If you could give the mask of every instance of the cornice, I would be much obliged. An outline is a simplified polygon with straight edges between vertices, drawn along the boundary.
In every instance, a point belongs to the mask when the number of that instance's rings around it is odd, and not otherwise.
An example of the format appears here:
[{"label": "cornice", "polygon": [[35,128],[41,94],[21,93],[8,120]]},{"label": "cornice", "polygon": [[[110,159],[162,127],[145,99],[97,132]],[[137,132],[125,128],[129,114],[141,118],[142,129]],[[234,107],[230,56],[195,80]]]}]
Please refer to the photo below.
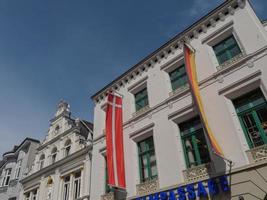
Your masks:
[{"label": "cornice", "polygon": [[227,16],[235,14],[235,10],[239,8],[243,9],[247,0],[229,0],[224,2],[213,10],[180,33],[149,55],[131,68],[123,74],[106,86],[91,97],[95,103],[99,103],[106,97],[108,92],[116,91],[121,87],[127,84],[137,76],[140,75],[148,70],[153,67],[156,63],[160,63],[162,59],[166,58],[169,54],[173,54],[177,51],[182,49],[184,41],[191,43],[190,41],[198,38],[200,34],[206,34],[207,30],[217,26],[215,25],[221,21],[224,21]]},{"label": "cornice", "polygon": [[60,160],[54,163],[53,164],[43,168],[40,170],[26,177],[19,181],[23,184],[29,181],[38,177],[40,177],[46,173],[50,171],[54,170],[59,167],[75,159],[76,158],[86,154],[87,153],[92,150],[92,145],[90,145],[72,154],[67,157]]}]

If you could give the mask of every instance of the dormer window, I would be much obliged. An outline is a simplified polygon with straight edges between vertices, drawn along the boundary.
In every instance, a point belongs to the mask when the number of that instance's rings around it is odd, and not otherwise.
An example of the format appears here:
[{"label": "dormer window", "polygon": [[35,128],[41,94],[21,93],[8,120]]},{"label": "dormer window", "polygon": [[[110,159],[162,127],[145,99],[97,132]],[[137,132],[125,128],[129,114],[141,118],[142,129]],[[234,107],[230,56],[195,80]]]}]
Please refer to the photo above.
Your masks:
[{"label": "dormer window", "polygon": [[21,158],[20,160],[17,161],[16,166],[15,175],[15,179],[18,179],[20,175],[21,168],[22,162]]},{"label": "dormer window", "polygon": [[57,149],[58,148],[54,147],[51,153],[51,164],[55,163],[56,161],[57,153]]},{"label": "dormer window", "polygon": [[39,162],[39,169],[42,169],[44,166],[45,156],[43,153],[40,157]]},{"label": "dormer window", "polygon": [[71,141],[69,138],[65,143],[65,157],[69,155],[70,155],[71,145]]},{"label": "dormer window", "polygon": [[11,172],[11,168],[6,168],[8,169],[5,169],[3,173],[4,173],[2,183],[1,185],[4,186],[8,186],[10,181]]},{"label": "dormer window", "polygon": [[59,125],[58,124],[55,128],[55,134],[58,134],[60,129]]}]

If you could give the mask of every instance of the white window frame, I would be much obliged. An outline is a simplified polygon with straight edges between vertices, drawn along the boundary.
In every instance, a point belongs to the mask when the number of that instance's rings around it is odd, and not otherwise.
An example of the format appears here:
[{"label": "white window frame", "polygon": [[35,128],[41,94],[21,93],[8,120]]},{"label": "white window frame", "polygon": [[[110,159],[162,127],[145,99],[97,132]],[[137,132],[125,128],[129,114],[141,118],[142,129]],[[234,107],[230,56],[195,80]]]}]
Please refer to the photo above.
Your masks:
[{"label": "white window frame", "polygon": [[[4,176],[3,177],[1,186],[3,187],[4,186],[8,186],[10,181],[12,169],[10,168],[6,168],[4,171]],[[8,178],[8,183],[6,183],[7,181]]]},{"label": "white window frame", "polygon": [[22,159],[21,159],[17,161],[16,166],[14,177],[14,179],[18,179],[21,171],[22,163]]},{"label": "white window frame", "polygon": [[[74,176],[74,184],[73,182],[74,188],[74,192],[73,193],[74,199],[78,199],[81,195],[81,171],[77,172],[74,174],[79,173],[80,173],[80,176],[79,177],[75,177],[75,174]],[[76,187],[78,187],[77,191],[77,195],[76,192]],[[77,183],[76,185],[75,183],[76,181]]]},{"label": "white window frame", "polygon": [[[63,197],[62,195],[63,199],[64,200],[69,200],[70,194],[70,184],[71,186],[70,180],[71,178],[69,174],[68,176],[64,177],[63,186]],[[67,181],[65,181],[65,178],[68,177],[69,175],[69,180]],[[67,189],[64,187],[67,186]],[[65,194],[66,192],[66,196]]]}]

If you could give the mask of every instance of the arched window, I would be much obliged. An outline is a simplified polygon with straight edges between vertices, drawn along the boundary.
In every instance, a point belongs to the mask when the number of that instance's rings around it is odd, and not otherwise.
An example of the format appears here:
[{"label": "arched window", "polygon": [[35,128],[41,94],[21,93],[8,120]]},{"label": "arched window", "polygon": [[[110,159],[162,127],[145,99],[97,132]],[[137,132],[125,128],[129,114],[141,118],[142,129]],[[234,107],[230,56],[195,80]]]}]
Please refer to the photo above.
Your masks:
[{"label": "arched window", "polygon": [[69,155],[70,154],[71,146],[71,141],[69,138],[65,143],[64,147],[65,145],[65,154],[64,152],[65,157]]},{"label": "arched window", "polygon": [[54,147],[51,152],[51,164],[52,164],[56,161],[57,153],[57,149],[58,148]]},{"label": "arched window", "polygon": [[41,170],[44,166],[45,156],[43,153],[40,157],[39,162],[39,167]]}]

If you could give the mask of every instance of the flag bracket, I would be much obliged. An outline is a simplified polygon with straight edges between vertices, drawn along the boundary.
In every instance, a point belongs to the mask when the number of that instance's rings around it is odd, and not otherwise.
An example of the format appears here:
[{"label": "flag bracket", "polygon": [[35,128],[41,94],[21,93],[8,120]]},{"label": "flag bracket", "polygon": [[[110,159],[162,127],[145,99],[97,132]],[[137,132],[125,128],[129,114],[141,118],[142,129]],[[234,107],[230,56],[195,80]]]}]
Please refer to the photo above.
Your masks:
[{"label": "flag bracket", "polygon": [[234,162],[231,160],[227,158],[220,154],[219,154],[213,150],[213,153],[217,156],[221,158],[227,162],[228,162],[228,164],[230,167],[234,165]]}]

